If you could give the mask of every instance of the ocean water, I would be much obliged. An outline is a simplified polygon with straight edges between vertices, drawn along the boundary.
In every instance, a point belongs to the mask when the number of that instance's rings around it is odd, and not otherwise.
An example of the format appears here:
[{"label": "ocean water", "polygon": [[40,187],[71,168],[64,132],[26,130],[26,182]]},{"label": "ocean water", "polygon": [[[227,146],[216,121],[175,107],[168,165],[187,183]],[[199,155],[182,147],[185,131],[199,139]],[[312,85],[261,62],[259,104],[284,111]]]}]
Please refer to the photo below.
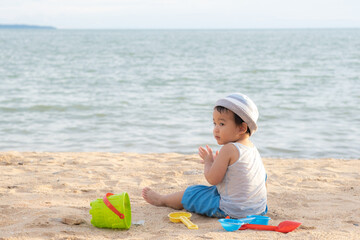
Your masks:
[{"label": "ocean water", "polygon": [[220,149],[212,135],[212,113],[213,105],[217,99],[233,92],[243,92],[255,101],[261,113],[258,122],[259,129],[251,138],[263,157],[300,158],[327,158],[360,159],[360,29],[303,29],[299,30],[0,30],[0,151],[83,151],[157,153],[165,152],[196,153],[198,146],[208,144],[215,149]]}]

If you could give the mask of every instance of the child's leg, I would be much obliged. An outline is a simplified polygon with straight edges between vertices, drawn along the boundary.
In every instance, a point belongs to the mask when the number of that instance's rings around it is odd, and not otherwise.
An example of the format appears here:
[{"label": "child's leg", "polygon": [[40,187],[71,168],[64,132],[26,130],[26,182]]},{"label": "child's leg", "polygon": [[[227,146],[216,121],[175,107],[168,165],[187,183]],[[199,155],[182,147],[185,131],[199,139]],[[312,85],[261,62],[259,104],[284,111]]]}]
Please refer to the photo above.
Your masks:
[{"label": "child's leg", "polygon": [[149,203],[156,206],[164,206],[179,210],[184,208],[181,202],[184,192],[184,191],[177,192],[170,194],[166,195],[162,195],[154,191],[147,187],[142,190],[142,195],[145,200]]}]

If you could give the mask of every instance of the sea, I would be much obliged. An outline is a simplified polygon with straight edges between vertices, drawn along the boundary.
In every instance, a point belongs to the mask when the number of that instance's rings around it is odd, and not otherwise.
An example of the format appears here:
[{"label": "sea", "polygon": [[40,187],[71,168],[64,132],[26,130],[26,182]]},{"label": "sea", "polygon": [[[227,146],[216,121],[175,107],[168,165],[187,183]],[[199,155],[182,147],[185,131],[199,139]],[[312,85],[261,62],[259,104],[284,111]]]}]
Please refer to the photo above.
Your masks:
[{"label": "sea", "polygon": [[197,154],[199,146],[209,145],[215,150],[222,148],[216,143],[212,133],[213,126],[212,113],[216,100],[235,92],[244,93],[254,101],[259,108],[258,131],[250,138],[257,147],[262,157],[275,158],[325,158],[360,159],[360,29],[250,29],[228,30],[77,30],[1,29],[0,37],[0,151],[63,152],[119,152],[158,153],[173,152],[185,154]]}]

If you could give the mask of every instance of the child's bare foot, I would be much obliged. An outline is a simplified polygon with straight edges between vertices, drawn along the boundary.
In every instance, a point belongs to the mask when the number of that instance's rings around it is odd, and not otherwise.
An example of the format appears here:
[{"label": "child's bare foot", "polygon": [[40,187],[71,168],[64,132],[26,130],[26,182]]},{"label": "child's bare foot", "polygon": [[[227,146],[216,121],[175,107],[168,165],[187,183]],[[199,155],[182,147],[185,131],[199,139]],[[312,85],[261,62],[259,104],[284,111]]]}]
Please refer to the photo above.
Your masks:
[{"label": "child's bare foot", "polygon": [[142,197],[149,203],[156,206],[165,206],[161,199],[161,195],[157,193],[151,189],[147,187],[145,187],[142,191]]}]

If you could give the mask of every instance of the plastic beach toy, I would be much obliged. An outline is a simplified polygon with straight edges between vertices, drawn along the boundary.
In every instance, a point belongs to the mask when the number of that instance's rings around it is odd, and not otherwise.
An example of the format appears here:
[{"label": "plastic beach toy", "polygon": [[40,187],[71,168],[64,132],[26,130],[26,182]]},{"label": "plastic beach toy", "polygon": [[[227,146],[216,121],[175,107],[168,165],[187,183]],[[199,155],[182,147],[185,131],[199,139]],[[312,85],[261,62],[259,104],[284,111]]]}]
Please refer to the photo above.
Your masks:
[{"label": "plastic beach toy", "polygon": [[220,219],[218,220],[221,224],[223,228],[227,231],[235,231],[239,229],[243,224],[246,224],[254,220],[256,218],[252,217],[251,218],[235,219],[225,218],[227,219]]},{"label": "plastic beach toy", "polygon": [[107,193],[102,199],[98,199],[90,203],[91,208],[89,212],[92,216],[91,222],[95,227],[104,228],[112,228],[129,229],[131,225],[131,213],[130,200],[128,195],[125,191],[123,193],[115,195],[111,193]]},{"label": "plastic beach toy", "polygon": [[275,231],[279,232],[286,233],[290,232],[294,230],[302,224],[300,222],[290,221],[283,221],[277,226],[262,225],[252,224],[246,224],[242,226],[241,227],[239,230],[251,229],[256,230],[260,230]]},{"label": "plastic beach toy", "polygon": [[176,222],[181,222],[186,225],[189,229],[198,229],[198,226],[194,224],[190,221],[192,214],[188,212],[173,212],[168,215],[168,216],[171,222],[178,223]]},{"label": "plastic beach toy", "polygon": [[237,219],[219,219],[218,221],[220,222],[223,228],[227,231],[235,231],[239,229],[244,223],[245,222],[240,221]]},{"label": "plastic beach toy", "polygon": [[266,216],[258,215],[250,215],[246,217],[249,218],[255,218],[250,222],[248,223],[252,224],[265,225],[268,225],[268,223],[271,218]]}]

